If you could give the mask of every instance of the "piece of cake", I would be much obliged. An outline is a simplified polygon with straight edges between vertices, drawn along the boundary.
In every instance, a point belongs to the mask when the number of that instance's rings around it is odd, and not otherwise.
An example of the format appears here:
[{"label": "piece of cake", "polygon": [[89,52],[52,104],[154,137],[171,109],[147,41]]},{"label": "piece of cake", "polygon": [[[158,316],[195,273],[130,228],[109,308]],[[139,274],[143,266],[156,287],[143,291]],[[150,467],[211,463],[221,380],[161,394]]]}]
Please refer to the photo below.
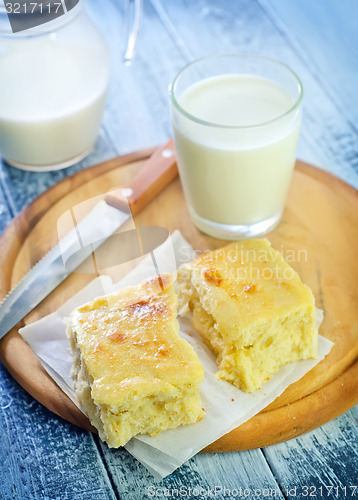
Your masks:
[{"label": "piece of cake", "polygon": [[68,321],[68,331],[73,353],[73,374],[77,396],[93,425],[98,429],[99,435],[111,447],[123,446],[133,436],[146,433],[152,436],[181,425],[195,422],[203,417],[200,396],[200,384],[204,375],[202,366],[191,346],[179,334],[179,325],[177,319],[177,302],[171,275],[164,274],[145,281],[137,286],[124,288],[112,294],[101,297],[74,310]]},{"label": "piece of cake", "polygon": [[272,248],[269,241],[265,239],[253,239],[245,241],[232,243],[218,250],[204,254],[181,266],[178,272],[177,287],[179,308],[183,314],[187,306],[192,312],[192,319],[194,327],[217,356],[219,369],[217,377],[230,382],[242,390],[249,392],[259,389],[282,365],[299,360],[315,357],[317,353],[318,332],[316,326],[316,313],[314,297],[310,289],[300,279],[297,273],[289,266],[280,253]]}]

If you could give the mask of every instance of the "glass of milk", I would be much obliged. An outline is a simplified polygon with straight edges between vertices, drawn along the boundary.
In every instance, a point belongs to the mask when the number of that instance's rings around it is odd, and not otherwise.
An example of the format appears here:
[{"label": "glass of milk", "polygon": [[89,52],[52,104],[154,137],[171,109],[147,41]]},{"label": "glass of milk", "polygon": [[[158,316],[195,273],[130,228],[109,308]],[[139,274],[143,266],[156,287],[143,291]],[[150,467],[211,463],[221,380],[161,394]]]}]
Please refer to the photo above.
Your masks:
[{"label": "glass of milk", "polygon": [[173,130],[179,170],[185,196],[193,222],[202,231],[217,238],[228,239],[248,238],[264,234],[276,226],[282,215],[295,161],[302,111],[302,85],[296,74],[285,65],[269,58],[246,54],[226,54],[200,59],[184,67],[175,78],[170,88]]},{"label": "glass of milk", "polygon": [[105,103],[109,79],[110,65],[108,49],[101,35],[85,13],[81,0],[76,7],[57,19],[34,28],[16,33],[12,33],[5,11],[0,9],[0,155],[10,164],[23,169],[39,171],[60,169],[72,165],[88,154],[94,146],[99,130]]}]

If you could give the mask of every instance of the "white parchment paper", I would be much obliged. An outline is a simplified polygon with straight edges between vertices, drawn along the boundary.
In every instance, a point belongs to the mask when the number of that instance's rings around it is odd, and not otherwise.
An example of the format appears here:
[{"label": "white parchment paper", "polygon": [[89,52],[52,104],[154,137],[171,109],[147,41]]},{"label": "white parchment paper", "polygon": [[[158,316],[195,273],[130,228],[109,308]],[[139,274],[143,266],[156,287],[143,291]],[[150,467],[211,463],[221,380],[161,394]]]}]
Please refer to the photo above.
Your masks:
[{"label": "white parchment paper", "polygon": [[[288,386],[301,378],[328,354],[334,344],[320,335],[318,342],[318,359],[301,361],[284,366],[280,371],[259,390],[251,394],[244,393],[227,382],[216,379],[217,366],[215,355],[207,348],[186,318],[179,318],[181,335],[193,346],[205,370],[205,378],[201,386],[202,404],[206,411],[206,415],[200,422],[164,432],[155,439],[143,434],[131,439],[125,447],[136,458],[159,480],[168,475],[203,448],[254,416],[280,395]],[[26,340],[49,374],[70,399],[82,410],[77,400],[70,372],[72,360],[69,341],[65,333],[65,319],[73,309],[90,300],[124,286],[137,284],[144,279],[159,272],[174,272],[177,266],[193,257],[193,250],[177,230],[168,240],[151,255],[146,256],[120,283],[113,284],[111,278],[104,276],[96,279],[73,297],[55,312],[20,330],[20,334]],[[318,311],[319,325],[323,319],[323,313]]]}]

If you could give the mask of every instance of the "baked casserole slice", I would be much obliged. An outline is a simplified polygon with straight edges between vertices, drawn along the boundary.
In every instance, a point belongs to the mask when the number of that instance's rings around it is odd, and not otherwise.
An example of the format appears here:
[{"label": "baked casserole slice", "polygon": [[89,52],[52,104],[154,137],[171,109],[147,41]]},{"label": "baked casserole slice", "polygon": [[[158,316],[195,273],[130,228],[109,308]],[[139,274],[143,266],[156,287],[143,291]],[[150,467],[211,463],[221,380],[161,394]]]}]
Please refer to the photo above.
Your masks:
[{"label": "baked casserole slice", "polygon": [[68,333],[73,353],[73,374],[77,396],[92,423],[98,430],[100,438],[113,447],[123,446],[135,435],[144,433],[154,436],[168,429],[195,422],[203,417],[200,396],[200,384],[204,375],[203,369],[193,349],[179,334],[179,325],[177,319],[177,302],[171,275],[164,274],[145,281],[137,286],[124,288],[116,292],[96,299],[73,311],[68,321]]},{"label": "baked casserole slice", "polygon": [[178,304],[182,314],[191,309],[193,326],[216,355],[219,368],[217,377],[225,380],[247,392],[256,391],[284,364],[317,356],[318,332],[316,326],[316,313],[314,297],[309,287],[302,283],[297,273],[292,269],[279,252],[273,249],[267,239],[252,239],[244,241],[232,243],[220,249],[204,254],[181,266],[178,272],[177,282]]}]

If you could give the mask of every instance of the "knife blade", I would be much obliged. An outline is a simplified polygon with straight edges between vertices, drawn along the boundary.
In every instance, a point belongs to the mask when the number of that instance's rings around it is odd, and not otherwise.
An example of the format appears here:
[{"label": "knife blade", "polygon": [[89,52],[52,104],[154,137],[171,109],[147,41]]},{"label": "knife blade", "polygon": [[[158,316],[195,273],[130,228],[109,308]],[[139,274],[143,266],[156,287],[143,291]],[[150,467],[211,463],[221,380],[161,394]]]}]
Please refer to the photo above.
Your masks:
[{"label": "knife blade", "polygon": [[[105,198],[96,204],[93,209],[50,250],[25,276],[5,298],[0,306],[0,339],[7,333],[46,297],[115,232],[133,216],[145,207],[177,174],[176,158],[173,141],[169,140],[165,145],[158,148],[146,162],[138,174],[128,184],[108,193]],[[64,255],[76,257],[65,260]]]}]

